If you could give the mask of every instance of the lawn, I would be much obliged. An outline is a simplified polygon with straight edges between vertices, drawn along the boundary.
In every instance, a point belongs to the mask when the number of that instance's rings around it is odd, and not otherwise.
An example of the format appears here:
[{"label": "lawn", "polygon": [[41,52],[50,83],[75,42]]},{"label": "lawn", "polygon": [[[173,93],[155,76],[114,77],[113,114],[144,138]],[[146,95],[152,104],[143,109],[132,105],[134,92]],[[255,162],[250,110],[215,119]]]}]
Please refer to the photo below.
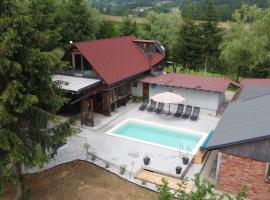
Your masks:
[{"label": "lawn", "polygon": [[[128,182],[113,174],[99,167],[85,161],[73,161],[56,167],[40,173],[28,176],[26,180],[26,185],[32,189],[32,199],[35,200],[152,200],[157,198],[157,193]],[[3,200],[9,200],[14,199],[14,190],[10,189],[7,193]]]}]

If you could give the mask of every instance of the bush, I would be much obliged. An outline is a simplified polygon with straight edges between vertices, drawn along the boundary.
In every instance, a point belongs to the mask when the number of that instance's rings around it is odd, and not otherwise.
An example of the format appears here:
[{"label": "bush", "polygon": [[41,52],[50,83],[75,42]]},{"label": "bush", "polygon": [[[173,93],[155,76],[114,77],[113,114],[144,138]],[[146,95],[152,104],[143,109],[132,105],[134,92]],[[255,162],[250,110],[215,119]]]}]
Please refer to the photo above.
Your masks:
[{"label": "bush", "polygon": [[[209,199],[214,200],[242,200],[246,199],[247,195],[247,187],[243,185],[242,191],[239,192],[235,198],[234,198],[227,194],[219,194],[214,191],[214,185],[206,179],[200,180],[200,176],[201,175],[197,174],[194,181],[195,182],[196,190],[194,191],[189,192],[189,193],[185,191],[187,185],[187,181],[186,179],[182,181],[182,183],[178,185],[179,187],[175,194],[178,200],[205,200]],[[167,180],[163,178],[162,181],[162,185],[158,187],[159,197],[158,195],[158,200],[171,200],[173,199],[173,195],[170,191]]]},{"label": "bush", "polygon": [[123,175],[126,171],[126,166],[120,166],[120,174]]},{"label": "bush", "polygon": [[109,163],[106,163],[105,167],[108,168],[110,167]]},{"label": "bush", "polygon": [[92,153],[91,156],[91,160],[94,161],[96,160],[96,155]]}]

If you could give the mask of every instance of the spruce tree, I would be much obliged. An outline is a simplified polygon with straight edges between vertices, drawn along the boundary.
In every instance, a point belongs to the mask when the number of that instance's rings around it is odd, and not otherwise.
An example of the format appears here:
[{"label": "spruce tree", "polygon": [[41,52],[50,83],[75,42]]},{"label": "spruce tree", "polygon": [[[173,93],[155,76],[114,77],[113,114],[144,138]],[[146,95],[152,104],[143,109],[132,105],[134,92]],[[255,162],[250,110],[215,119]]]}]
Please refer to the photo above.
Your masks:
[{"label": "spruce tree", "polygon": [[105,38],[109,38],[117,36],[117,34],[118,34],[114,25],[112,21],[107,20],[103,20],[103,22],[101,24],[100,29],[97,35],[97,38],[100,39]]},{"label": "spruce tree", "polygon": [[121,26],[120,31],[123,36],[133,35],[137,35],[138,29],[137,31],[137,26],[136,21],[131,18],[132,17],[127,16],[123,21]]},{"label": "spruce tree", "polygon": [[208,0],[206,1],[207,7],[207,11],[205,19],[205,22],[202,22],[201,27],[202,25],[203,35],[204,33],[203,38],[204,48],[203,46],[204,52],[204,68],[205,74],[207,71],[208,66],[209,66],[213,68],[217,62],[220,53],[219,48],[219,46],[221,42],[221,30],[218,26],[218,20],[216,11],[214,5],[213,0]]},{"label": "spruce tree", "polygon": [[52,81],[51,75],[56,71],[66,66],[61,60],[62,52],[56,49],[50,49],[43,44],[51,44],[50,40],[53,39],[48,34],[48,30],[41,30],[35,18],[32,14],[30,1],[2,0],[0,2],[1,11],[0,18],[0,123],[0,190],[2,192],[7,183],[14,181],[16,184],[17,192],[16,199],[22,199],[24,192],[22,171],[23,167],[41,167],[54,156],[55,151],[54,147],[65,140],[65,138],[71,135],[76,131],[71,126],[71,121],[62,121],[55,114],[66,100],[63,96],[56,83]]},{"label": "spruce tree", "polygon": [[202,31],[201,27],[194,22],[194,21],[187,17],[188,18],[184,18],[184,22],[179,33],[179,34],[175,49],[176,49],[176,55],[175,55],[178,59],[178,60],[186,69],[190,69],[197,70],[201,65],[203,61],[203,57],[202,56],[203,52],[202,50],[203,46],[202,41]]},{"label": "spruce tree", "polygon": [[176,55],[179,59],[177,60],[187,69],[189,69],[198,70],[201,65],[203,62],[203,56],[202,58],[203,50],[202,52],[203,45],[203,41],[202,34],[203,34],[201,26],[192,20],[193,12],[194,12],[193,7],[189,7],[187,14],[183,21],[185,21],[184,22],[180,29],[176,45]]}]

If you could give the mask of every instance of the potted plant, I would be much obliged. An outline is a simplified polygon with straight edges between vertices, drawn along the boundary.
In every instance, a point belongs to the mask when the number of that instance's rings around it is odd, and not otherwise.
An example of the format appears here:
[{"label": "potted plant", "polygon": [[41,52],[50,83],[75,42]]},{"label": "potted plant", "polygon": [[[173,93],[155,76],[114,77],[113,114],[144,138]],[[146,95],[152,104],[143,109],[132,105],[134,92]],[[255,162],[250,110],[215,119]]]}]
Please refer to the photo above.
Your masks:
[{"label": "potted plant", "polygon": [[189,156],[188,158],[189,152],[189,147],[187,147],[186,156],[183,156],[182,159],[183,164],[186,165],[189,163]]},{"label": "potted plant", "polygon": [[143,159],[144,163],[144,165],[149,165],[150,161],[150,157],[146,155]]},{"label": "potted plant", "polygon": [[186,165],[187,165],[189,161],[189,157],[185,156],[183,156],[182,159],[183,164]]},{"label": "potted plant", "polygon": [[179,174],[177,175],[181,174],[182,168],[181,166],[176,166],[175,170],[176,168],[176,174]]}]

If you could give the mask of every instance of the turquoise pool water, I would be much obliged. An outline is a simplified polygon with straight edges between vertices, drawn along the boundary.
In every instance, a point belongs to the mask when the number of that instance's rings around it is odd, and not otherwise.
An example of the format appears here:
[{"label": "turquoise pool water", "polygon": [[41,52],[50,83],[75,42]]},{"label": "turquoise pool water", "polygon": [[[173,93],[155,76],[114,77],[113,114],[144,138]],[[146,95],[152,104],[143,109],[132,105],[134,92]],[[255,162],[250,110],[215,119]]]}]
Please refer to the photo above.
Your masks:
[{"label": "turquoise pool water", "polygon": [[112,132],[117,135],[152,143],[169,147],[186,152],[188,150],[189,152],[193,151],[195,147],[198,143],[202,137],[202,135],[186,131],[183,131],[179,129],[174,129],[164,126],[155,126],[155,124],[142,123],[138,121],[128,121],[118,127],[114,130]]}]

